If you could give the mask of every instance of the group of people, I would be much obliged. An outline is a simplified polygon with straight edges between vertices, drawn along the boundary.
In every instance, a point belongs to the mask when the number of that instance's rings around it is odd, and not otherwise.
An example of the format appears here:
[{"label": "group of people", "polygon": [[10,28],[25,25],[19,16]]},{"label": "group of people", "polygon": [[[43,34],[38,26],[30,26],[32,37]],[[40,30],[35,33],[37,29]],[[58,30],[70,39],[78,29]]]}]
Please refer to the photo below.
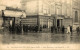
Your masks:
[{"label": "group of people", "polygon": [[30,26],[32,25],[25,25],[21,26],[20,24],[17,24],[14,26],[9,25],[9,29],[10,33],[22,34],[20,33],[25,32],[23,33],[32,32],[37,32],[40,31],[38,32],[42,31],[42,27],[41,26],[39,31],[38,29],[38,25]]},{"label": "group of people", "polygon": [[61,27],[57,26],[59,27],[52,26],[51,29],[51,33],[54,33],[52,32],[56,33],[60,33],[60,32],[64,33],[65,31],[65,27],[63,26]]},{"label": "group of people", "polygon": [[13,33],[21,34],[22,33],[22,29],[21,25],[17,24],[15,26],[11,26],[10,24],[9,29],[10,33],[15,34]]},{"label": "group of people", "polygon": [[23,31],[26,32],[38,32],[38,26],[37,25],[35,26],[27,25],[23,25]]},{"label": "group of people", "polygon": [[[73,27],[69,25],[66,29],[65,26],[59,27],[52,26],[51,29],[51,33],[55,32],[56,33],[60,33],[60,32],[64,34],[65,33],[70,33],[72,36],[73,32]],[[76,29],[77,34],[79,35],[80,29],[78,26]]]},{"label": "group of people", "polygon": [[[38,25],[32,25],[34,26],[28,25],[24,25],[22,26],[18,24],[17,23],[14,27],[10,25],[9,28],[9,30],[10,32],[19,34],[23,32],[21,31],[24,30],[22,31],[26,33],[29,32],[39,32],[37,31],[42,32],[42,27],[39,28]],[[60,32],[64,34],[65,33],[70,33],[72,36],[73,31],[73,27],[69,25],[66,29],[65,26],[59,27],[52,26],[51,29],[51,33],[54,33],[52,32],[56,33],[60,33]],[[78,27],[77,26],[76,31],[78,34],[79,36],[80,28]]]},{"label": "group of people", "polygon": [[[67,28],[67,33],[70,33],[72,36],[73,31],[73,27],[69,25]],[[77,35],[79,35],[80,31],[80,28],[78,27],[76,27],[76,31],[75,29]]]}]

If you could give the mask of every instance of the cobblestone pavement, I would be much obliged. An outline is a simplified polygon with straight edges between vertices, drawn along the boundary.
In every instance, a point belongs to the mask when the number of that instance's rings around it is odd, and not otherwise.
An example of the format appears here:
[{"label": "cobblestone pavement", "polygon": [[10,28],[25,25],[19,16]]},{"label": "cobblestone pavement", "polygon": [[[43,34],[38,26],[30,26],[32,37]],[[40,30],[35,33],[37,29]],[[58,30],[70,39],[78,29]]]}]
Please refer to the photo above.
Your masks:
[{"label": "cobblestone pavement", "polygon": [[39,44],[43,43],[47,44],[45,43],[64,43],[62,44],[67,43],[71,43],[69,44],[76,43],[80,43],[80,35],[78,35],[75,33],[73,33],[72,37],[70,34],[64,33],[66,34],[56,33],[58,34],[54,33],[27,33],[24,35],[10,34],[7,32],[2,33],[0,35],[0,39],[3,44],[12,44],[17,43],[24,44],[22,43],[27,44],[37,44],[41,43]]}]

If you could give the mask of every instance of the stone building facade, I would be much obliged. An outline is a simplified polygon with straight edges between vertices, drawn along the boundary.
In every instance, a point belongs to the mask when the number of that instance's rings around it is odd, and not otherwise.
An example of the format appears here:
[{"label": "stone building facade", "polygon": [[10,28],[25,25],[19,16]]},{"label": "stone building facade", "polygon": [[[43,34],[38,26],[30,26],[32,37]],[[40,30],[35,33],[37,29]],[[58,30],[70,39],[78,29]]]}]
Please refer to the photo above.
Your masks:
[{"label": "stone building facade", "polygon": [[[68,25],[75,26],[79,26],[79,18],[80,16],[79,13],[80,15],[79,10],[80,12],[79,3],[80,1],[78,0],[26,0],[28,1],[24,0],[22,2],[22,8],[26,11],[27,17],[27,18],[31,18],[31,19],[35,18],[38,19],[34,21],[36,22],[31,22],[37,24],[38,26],[42,26],[42,27],[46,26],[46,28],[49,28],[54,25],[54,26],[58,27],[62,27],[64,25],[66,28]],[[23,6],[24,5],[26,6]]]},{"label": "stone building facade", "polygon": [[[73,22],[73,26],[75,26],[79,26],[79,22],[80,18],[79,20],[80,16],[80,1],[79,0],[75,1],[77,0],[73,0],[72,3],[72,12]],[[75,28],[76,28],[77,27],[75,27]]]}]

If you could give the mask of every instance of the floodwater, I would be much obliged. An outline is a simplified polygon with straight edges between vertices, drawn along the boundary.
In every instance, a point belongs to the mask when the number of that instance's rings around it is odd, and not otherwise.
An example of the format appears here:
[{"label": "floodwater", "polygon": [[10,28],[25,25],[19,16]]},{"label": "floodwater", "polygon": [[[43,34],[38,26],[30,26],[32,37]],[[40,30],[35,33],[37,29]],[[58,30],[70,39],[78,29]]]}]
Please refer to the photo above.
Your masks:
[{"label": "floodwater", "polygon": [[77,33],[73,33],[72,37],[70,34],[64,33],[66,34],[59,33],[55,34],[57,33],[26,33],[24,34],[23,32],[23,35],[14,34],[10,34],[6,32],[3,34],[0,34],[1,35],[0,38],[1,42],[4,44],[12,44],[16,43],[23,44],[44,44],[42,43],[46,44],[47,43],[51,44],[62,43],[60,44],[69,43],[71,44],[76,43],[80,43],[80,35],[77,35]]}]

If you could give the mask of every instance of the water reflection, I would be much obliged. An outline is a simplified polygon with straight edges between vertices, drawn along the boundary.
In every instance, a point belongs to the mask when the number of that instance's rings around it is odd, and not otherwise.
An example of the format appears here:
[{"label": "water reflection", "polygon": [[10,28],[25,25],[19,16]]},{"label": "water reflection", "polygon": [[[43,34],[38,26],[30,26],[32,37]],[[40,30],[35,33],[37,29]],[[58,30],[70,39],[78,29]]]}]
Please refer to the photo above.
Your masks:
[{"label": "water reflection", "polygon": [[79,43],[80,41],[79,37],[80,38],[79,36],[74,36],[76,35],[71,36],[70,34],[58,34],[46,33],[41,33],[41,37],[40,35],[41,39],[41,41],[45,42],[56,43]]},{"label": "water reflection", "polygon": [[[13,34],[8,34],[3,36],[3,42],[11,43],[14,42],[15,43],[16,42],[17,43],[80,43],[80,36],[74,35],[71,36],[70,34],[63,34],[59,33],[61,34],[48,33],[28,33],[23,35],[19,35],[15,34],[17,35]],[[15,40],[16,38],[15,42],[13,40],[13,38],[11,37],[15,36]],[[6,39],[7,39],[7,40],[6,41]]]},{"label": "water reflection", "polygon": [[49,33],[41,33],[41,40],[44,42],[51,42],[51,34]]}]

